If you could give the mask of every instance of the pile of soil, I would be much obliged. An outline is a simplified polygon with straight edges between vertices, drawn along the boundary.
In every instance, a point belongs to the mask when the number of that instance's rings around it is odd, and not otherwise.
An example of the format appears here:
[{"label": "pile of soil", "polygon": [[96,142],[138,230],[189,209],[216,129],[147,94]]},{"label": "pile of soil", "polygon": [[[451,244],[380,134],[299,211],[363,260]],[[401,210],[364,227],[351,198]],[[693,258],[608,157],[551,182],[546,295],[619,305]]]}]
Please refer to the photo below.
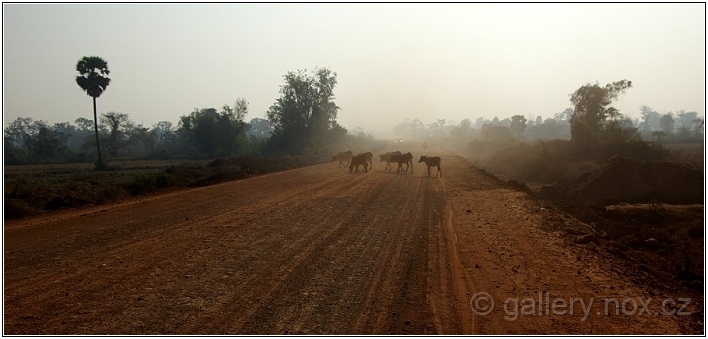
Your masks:
[{"label": "pile of soil", "polygon": [[555,200],[570,201],[578,203],[607,205],[621,203],[638,203],[659,202],[669,204],[703,204],[703,173],[680,163],[668,162],[651,162],[618,156],[614,156],[597,169],[575,179],[562,181],[554,185],[543,186],[538,193],[543,197]]},{"label": "pile of soil", "polygon": [[[563,229],[578,244],[584,244],[597,249],[601,248],[619,258],[633,262],[643,271],[648,272],[666,282],[677,282],[701,292],[704,287],[704,232],[703,219],[704,211],[703,204],[681,205],[673,205],[653,203],[647,204],[632,204],[622,203],[617,205],[599,206],[566,203],[556,206],[586,225],[592,225],[592,232],[573,229]],[[544,220],[544,225],[557,225],[557,220]]]}]

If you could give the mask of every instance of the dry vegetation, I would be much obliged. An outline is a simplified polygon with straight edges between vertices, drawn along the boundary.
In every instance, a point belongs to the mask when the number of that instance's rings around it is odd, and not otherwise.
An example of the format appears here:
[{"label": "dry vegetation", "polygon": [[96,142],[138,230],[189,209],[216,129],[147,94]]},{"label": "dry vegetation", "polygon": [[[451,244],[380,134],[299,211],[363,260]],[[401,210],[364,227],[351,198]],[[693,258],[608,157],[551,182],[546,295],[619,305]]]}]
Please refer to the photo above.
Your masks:
[{"label": "dry vegetation", "polygon": [[473,142],[468,150],[468,157],[478,166],[537,196],[545,199],[558,208],[593,227],[591,234],[572,234],[578,243],[612,253],[618,257],[635,263],[643,269],[667,282],[677,282],[700,291],[704,285],[704,196],[703,147],[699,144],[675,144],[664,147],[643,142],[600,148],[595,158],[575,155],[569,141],[554,140],[538,142],[534,144],[516,143],[503,146],[491,143]]},{"label": "dry vegetation", "polygon": [[[210,162],[193,160],[167,161],[125,161],[112,163],[109,171],[96,171],[93,164],[64,164],[5,166],[4,173],[5,220],[24,217],[54,210],[100,204],[139,195],[197,186],[203,186],[230,180],[238,180],[249,176],[294,168],[320,162],[316,157],[296,158],[292,157],[270,158],[237,157],[239,158],[217,159]],[[242,171],[244,164],[248,165],[248,171]]]},{"label": "dry vegetation", "polygon": [[306,147],[299,156],[242,155],[235,157],[192,160],[185,159],[163,160],[112,160],[107,170],[96,171],[94,164],[86,163],[61,164],[21,165],[4,165],[4,220],[20,218],[60,209],[100,204],[139,195],[191,187],[209,185],[231,180],[243,179],[249,176],[281,171],[330,161],[331,155],[343,150],[351,150],[358,152],[377,150],[387,145],[363,133],[344,135],[335,142],[319,147]]}]

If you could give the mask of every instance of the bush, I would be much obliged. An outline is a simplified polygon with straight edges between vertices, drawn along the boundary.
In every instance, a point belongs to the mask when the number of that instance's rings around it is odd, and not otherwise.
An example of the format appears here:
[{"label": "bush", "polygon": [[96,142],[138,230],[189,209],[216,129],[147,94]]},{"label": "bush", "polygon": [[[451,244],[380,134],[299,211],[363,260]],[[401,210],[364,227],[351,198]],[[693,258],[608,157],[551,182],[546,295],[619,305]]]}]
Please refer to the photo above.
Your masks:
[{"label": "bush", "polygon": [[473,163],[507,179],[511,179],[525,182],[550,183],[572,179],[596,169],[603,163],[613,156],[618,155],[640,160],[653,161],[668,159],[670,155],[669,151],[659,146],[636,140],[606,143],[593,147],[590,153],[581,152],[572,141],[564,140],[556,140],[540,141],[530,144],[516,142],[496,143],[475,140],[469,144],[467,155]]},{"label": "bush", "polygon": [[21,199],[5,199],[4,206],[4,220],[26,217],[37,213],[36,208],[34,208],[25,201]]}]

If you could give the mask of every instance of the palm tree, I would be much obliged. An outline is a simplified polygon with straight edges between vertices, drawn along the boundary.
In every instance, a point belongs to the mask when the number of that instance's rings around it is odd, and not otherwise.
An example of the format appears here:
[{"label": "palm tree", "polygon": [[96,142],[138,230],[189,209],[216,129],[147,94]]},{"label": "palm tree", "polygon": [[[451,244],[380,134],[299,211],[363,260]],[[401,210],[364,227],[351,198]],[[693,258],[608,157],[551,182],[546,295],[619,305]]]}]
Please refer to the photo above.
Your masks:
[{"label": "palm tree", "polygon": [[77,62],[76,69],[80,75],[76,77],[76,82],[87,94],[93,98],[93,103],[94,123],[96,140],[98,155],[98,159],[97,168],[100,169],[104,168],[104,164],[101,155],[98,132],[96,104],[96,99],[103,93],[110,82],[110,78],[107,77],[110,73],[108,69],[107,62],[101,58],[96,56],[84,57]]}]

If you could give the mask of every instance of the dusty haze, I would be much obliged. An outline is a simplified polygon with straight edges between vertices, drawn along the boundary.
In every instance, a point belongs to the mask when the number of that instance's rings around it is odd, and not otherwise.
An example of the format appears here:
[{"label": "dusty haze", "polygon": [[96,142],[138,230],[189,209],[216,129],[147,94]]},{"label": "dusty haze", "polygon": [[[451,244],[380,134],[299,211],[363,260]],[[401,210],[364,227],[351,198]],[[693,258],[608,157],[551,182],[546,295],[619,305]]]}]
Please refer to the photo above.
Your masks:
[{"label": "dusty haze", "polygon": [[76,62],[83,56],[97,55],[108,61],[112,83],[98,101],[99,114],[111,111],[127,113],[134,121],[148,126],[163,120],[174,122],[196,108],[219,107],[244,97],[250,104],[247,120],[262,116],[279,96],[278,89],[286,72],[325,66],[337,73],[339,83],[335,90],[340,123],[351,131],[357,127],[381,135],[408,117],[429,123],[438,118],[453,122],[480,117],[509,117],[516,114],[549,117],[570,107],[569,94],[586,83],[607,83],[627,78],[635,85],[615,105],[624,113],[638,118],[640,105],[648,105],[660,112],[683,110],[705,115],[705,4],[110,4],[3,4],[3,117],[5,126],[19,116],[59,123],[92,116],[91,100],[74,82]]}]

